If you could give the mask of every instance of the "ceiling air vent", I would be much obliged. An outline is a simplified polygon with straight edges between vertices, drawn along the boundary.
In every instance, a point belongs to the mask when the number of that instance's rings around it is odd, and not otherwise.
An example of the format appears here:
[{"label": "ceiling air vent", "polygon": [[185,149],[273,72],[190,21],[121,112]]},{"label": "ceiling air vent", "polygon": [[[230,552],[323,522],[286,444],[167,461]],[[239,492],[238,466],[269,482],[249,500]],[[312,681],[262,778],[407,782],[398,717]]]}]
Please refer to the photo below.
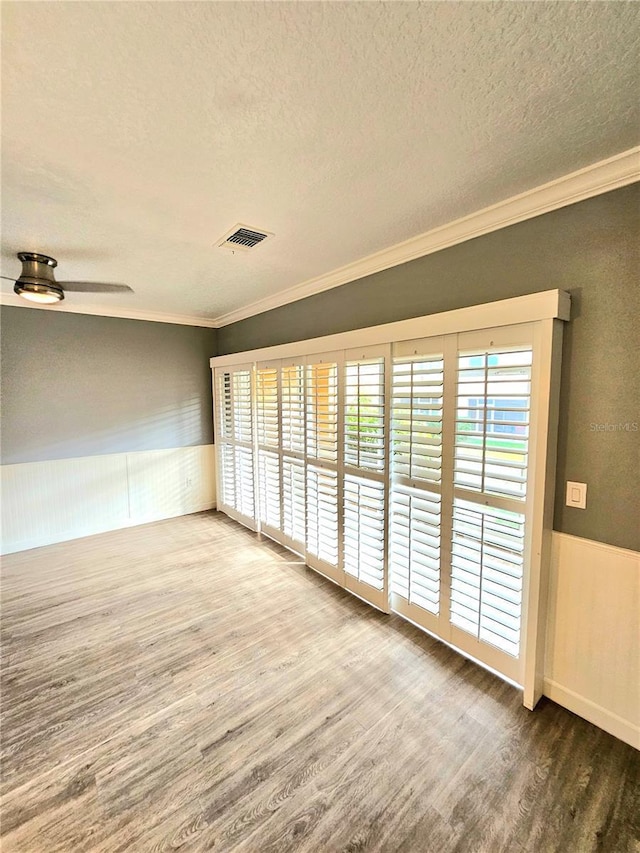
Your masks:
[{"label": "ceiling air vent", "polygon": [[234,250],[238,249],[245,251],[253,248],[259,244],[274,236],[272,233],[260,230],[247,226],[238,224],[220,239],[217,246],[228,248]]}]

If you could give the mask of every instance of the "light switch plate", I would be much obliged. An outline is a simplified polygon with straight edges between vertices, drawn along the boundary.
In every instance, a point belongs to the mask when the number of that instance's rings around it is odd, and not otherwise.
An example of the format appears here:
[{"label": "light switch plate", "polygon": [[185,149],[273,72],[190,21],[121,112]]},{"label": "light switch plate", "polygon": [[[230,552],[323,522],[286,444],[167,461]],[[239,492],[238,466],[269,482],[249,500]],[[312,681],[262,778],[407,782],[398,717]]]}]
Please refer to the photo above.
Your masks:
[{"label": "light switch plate", "polygon": [[586,509],[586,504],[587,484],[575,482],[567,481],[566,490],[566,505],[568,506],[582,509]]}]

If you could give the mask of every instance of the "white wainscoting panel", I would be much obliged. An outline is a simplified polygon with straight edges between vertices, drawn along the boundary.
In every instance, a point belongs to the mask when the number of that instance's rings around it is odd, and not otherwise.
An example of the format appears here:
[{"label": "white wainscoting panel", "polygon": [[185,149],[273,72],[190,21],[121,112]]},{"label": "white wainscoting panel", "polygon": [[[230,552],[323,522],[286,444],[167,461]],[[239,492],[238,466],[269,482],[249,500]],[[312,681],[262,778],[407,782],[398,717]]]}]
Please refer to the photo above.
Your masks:
[{"label": "white wainscoting panel", "polygon": [[560,533],[554,532],[551,564],[544,692],[548,697],[640,750],[640,553]]},{"label": "white wainscoting panel", "polygon": [[213,445],[198,446],[6,465],[0,467],[1,527],[2,553],[9,553],[129,526],[213,508],[215,504],[215,458]]}]

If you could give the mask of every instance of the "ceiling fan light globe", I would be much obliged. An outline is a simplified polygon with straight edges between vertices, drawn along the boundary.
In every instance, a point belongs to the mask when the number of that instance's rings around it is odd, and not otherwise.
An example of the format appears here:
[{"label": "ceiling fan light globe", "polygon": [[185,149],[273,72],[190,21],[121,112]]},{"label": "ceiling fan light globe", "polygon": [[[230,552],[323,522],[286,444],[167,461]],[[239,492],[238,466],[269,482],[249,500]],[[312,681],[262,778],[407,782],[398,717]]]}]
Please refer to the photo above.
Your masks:
[{"label": "ceiling fan light globe", "polygon": [[53,304],[64,299],[64,294],[61,288],[50,284],[39,284],[27,282],[21,282],[19,279],[14,286],[14,292],[31,302],[42,304]]}]

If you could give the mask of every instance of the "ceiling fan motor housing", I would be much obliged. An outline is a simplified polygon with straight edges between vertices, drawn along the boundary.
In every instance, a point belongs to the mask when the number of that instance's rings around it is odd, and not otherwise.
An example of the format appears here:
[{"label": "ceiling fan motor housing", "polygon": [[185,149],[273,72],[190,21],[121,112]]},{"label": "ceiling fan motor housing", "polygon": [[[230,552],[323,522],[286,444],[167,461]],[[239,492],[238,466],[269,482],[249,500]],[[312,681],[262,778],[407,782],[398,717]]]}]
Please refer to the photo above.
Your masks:
[{"label": "ceiling fan motor housing", "polygon": [[21,294],[26,290],[32,293],[50,294],[53,290],[59,300],[64,299],[64,292],[55,280],[53,271],[58,262],[50,256],[32,252],[19,252],[18,257],[22,264],[22,271],[14,286],[14,290],[17,294]]}]

